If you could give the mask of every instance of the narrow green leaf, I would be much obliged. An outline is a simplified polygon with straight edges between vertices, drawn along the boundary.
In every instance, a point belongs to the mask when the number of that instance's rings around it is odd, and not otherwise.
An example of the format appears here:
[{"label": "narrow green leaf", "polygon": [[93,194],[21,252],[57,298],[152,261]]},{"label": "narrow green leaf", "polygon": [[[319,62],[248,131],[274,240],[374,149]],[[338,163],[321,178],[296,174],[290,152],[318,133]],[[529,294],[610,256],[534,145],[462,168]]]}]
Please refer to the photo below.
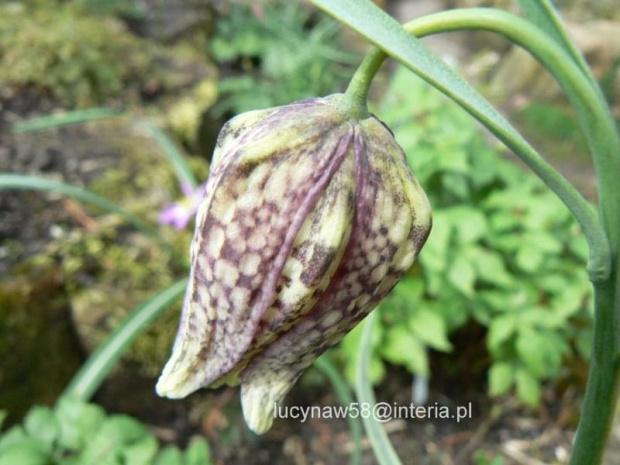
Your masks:
[{"label": "narrow green leaf", "polygon": [[552,0],[517,0],[519,6],[529,20],[537,26],[541,30],[552,38],[557,44],[561,46],[579,67],[584,74],[591,82],[594,87],[598,90],[599,86],[595,79],[591,73],[589,67],[580,51],[570,37],[564,27],[558,12]]},{"label": "narrow green leaf", "polygon": [[111,109],[107,108],[90,108],[92,109],[78,110],[59,114],[47,115],[26,120],[22,122],[12,124],[9,130],[13,133],[20,134],[49,130],[64,126],[83,123],[85,122],[118,116],[122,115],[122,110]]},{"label": "narrow green leaf", "polygon": [[[351,405],[355,401],[345,380],[333,363],[325,355],[316,360],[315,365],[324,375],[328,377],[341,404],[346,407]],[[351,465],[360,465],[362,457],[362,427],[359,417],[348,416],[349,428],[350,428],[353,447],[350,460]]]},{"label": "narrow green leaf", "polygon": [[183,155],[167,135],[163,131],[151,124],[145,121],[139,120],[134,123],[143,130],[160,146],[168,160],[171,164],[181,184],[189,184],[193,189],[197,188],[199,184],[191,168]]},{"label": "narrow green leaf", "polygon": [[[312,0],[316,5],[363,35],[378,47],[367,57],[354,78],[362,90],[383,60],[384,53],[394,58],[459,104],[512,150],[561,198],[583,227],[597,261],[593,266],[600,275],[608,273],[610,263],[608,242],[596,212],[577,190],[560,174],[551,167],[527,142],[479,93],[391,17],[368,0]],[[603,190],[610,190],[616,183],[615,173],[620,172],[620,142],[608,108],[577,66],[570,60],[566,60],[565,52],[530,23],[508,13],[489,9],[457,9],[421,18],[405,26],[420,36],[463,29],[484,29],[499,32],[532,51],[553,73],[577,107],[592,150]],[[613,246],[620,235],[619,195],[602,196],[606,226]],[[355,94],[363,96],[363,91]]]},{"label": "narrow green leaf", "polygon": [[150,324],[181,296],[185,289],[188,280],[183,279],[158,294],[150,300],[146,301],[135,309],[131,313],[108,338],[89,358],[74,377],[63,393],[67,397],[76,397],[83,400],[88,400],[94,393],[114,366],[137,336],[147,329]]},{"label": "narrow green leaf", "polygon": [[4,174],[0,173],[0,189],[32,190],[54,192],[91,204],[103,210],[117,214],[141,231],[155,240],[168,250],[172,251],[170,244],[160,236],[158,232],[146,223],[114,203],[87,190],[68,184],[39,177],[29,175],[13,174]]},{"label": "narrow green leaf", "polygon": [[[362,405],[368,405],[372,409],[376,403],[375,398],[369,378],[368,372],[370,364],[372,330],[376,317],[376,311],[368,316],[364,325],[360,345],[356,381],[356,392],[358,400]],[[380,465],[400,465],[401,462],[392,445],[388,436],[380,423],[371,415],[362,418],[367,434],[375,455]]]}]

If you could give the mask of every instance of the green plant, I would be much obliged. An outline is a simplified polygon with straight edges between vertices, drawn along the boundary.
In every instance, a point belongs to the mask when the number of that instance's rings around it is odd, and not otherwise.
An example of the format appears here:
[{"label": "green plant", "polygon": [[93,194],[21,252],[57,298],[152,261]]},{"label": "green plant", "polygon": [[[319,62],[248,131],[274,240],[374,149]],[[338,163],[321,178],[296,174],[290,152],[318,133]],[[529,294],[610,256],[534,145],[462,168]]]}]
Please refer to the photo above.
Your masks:
[{"label": "green plant", "polygon": [[328,18],[318,16],[296,0],[291,1],[257,2],[253,7],[245,3],[232,3],[228,14],[217,20],[215,35],[210,43],[210,51],[214,60],[221,65],[237,68],[237,74],[222,78],[219,83],[220,101],[212,110],[216,115],[230,112],[236,114],[251,110],[282,105],[292,101],[332,92],[334,88],[344,87],[350,75],[351,67],[357,60],[356,54],[344,51],[339,44],[338,23]]},{"label": "green plant", "polygon": [[[381,319],[377,324],[376,350],[372,361],[374,382],[384,378],[381,359],[404,366],[411,371],[429,376],[428,350],[451,351],[448,335],[472,320],[488,328],[487,345],[493,359],[489,381],[490,394],[506,393],[516,383],[519,398],[535,406],[539,400],[539,382],[559,376],[562,360],[577,347],[583,357],[588,356],[591,331],[588,312],[590,291],[584,266],[587,260],[587,245],[570,213],[539,180],[502,156],[501,149],[490,146],[473,121],[463,110],[451,105],[435,90],[400,69],[393,78],[390,89],[383,98],[378,112],[393,130],[396,138],[407,154],[409,163],[425,188],[434,210],[434,229],[419,259],[419,263],[381,305]],[[358,342],[355,334],[343,342],[349,375],[355,370]]]},{"label": "green plant", "polygon": [[[589,246],[588,274],[594,288],[595,298],[593,355],[582,413],[570,463],[601,463],[617,399],[617,387],[620,382],[620,354],[617,319],[620,309],[618,295],[620,232],[620,191],[617,187],[617,174],[620,170],[620,136],[602,93],[584,60],[564,29],[551,0],[536,2],[519,1],[529,21],[501,11],[489,9],[465,9],[446,12],[421,18],[402,27],[370,2],[335,1],[313,0],[316,4],[367,37],[377,46],[362,63],[346,93],[363,108],[366,104],[369,87],[382,62],[390,55],[455,101],[481,122],[524,161],[566,205],[583,229]],[[538,58],[560,83],[578,114],[591,151],[599,184],[599,212],[595,211],[572,185],[556,171],[472,88],[407,32],[419,37],[439,32],[445,32],[464,29],[479,29],[497,32],[525,48]],[[374,438],[373,446],[377,454],[386,449],[385,438]],[[380,463],[398,463],[398,459],[381,454]],[[362,336],[361,344],[370,344],[370,330]]]},{"label": "green plant", "polygon": [[113,414],[109,415],[97,404],[89,404],[74,398],[64,397],[54,409],[41,406],[33,407],[26,416],[22,423],[0,433],[0,465],[43,465],[47,464],[70,465],[110,464],[155,465],[207,465],[212,463],[208,445],[204,438],[193,438],[184,452],[175,446],[162,446],[151,432],[137,420],[126,415]]},{"label": "green plant", "polygon": [[[583,58],[568,37],[550,0],[519,2],[530,22],[499,10],[464,9],[424,17],[402,27],[369,1],[339,0],[313,0],[317,5],[361,33],[376,45],[355,74],[343,98],[354,115],[365,115],[369,86],[382,63],[390,55],[455,101],[482,123],[533,170],[567,207],[582,228],[588,247],[588,275],[594,289],[594,321],[592,363],[581,417],[571,459],[572,464],[601,463],[614,411],[620,377],[620,343],[618,317],[620,310],[620,191],[617,187],[617,174],[620,170],[620,138],[602,93]],[[500,33],[533,53],[554,75],[568,95],[578,114],[592,154],[599,184],[599,210],[594,209],[572,185],[549,165],[496,110],[442,61],[426,50],[415,37],[462,29],[482,29]],[[554,300],[558,290],[573,277],[574,268],[552,258],[561,253],[575,261],[584,254],[583,246],[565,247],[566,239],[557,240],[545,236],[546,229],[537,224],[541,218],[551,230],[573,234],[567,218],[533,202],[540,187],[514,174],[497,174],[493,182],[503,183],[507,191],[526,198],[523,207],[503,191],[482,199],[483,207],[498,224],[488,224],[488,232],[481,225],[488,220],[466,221],[476,210],[454,203],[465,198],[486,182],[485,165],[473,176],[466,176],[466,157],[461,156],[461,174],[428,171],[445,189],[436,195],[450,212],[443,219],[448,240],[440,243],[450,245],[450,232],[459,231],[454,239],[471,241],[458,247],[459,256],[449,270],[437,270],[423,275],[433,293],[432,276],[444,276],[456,298],[468,297],[475,291],[486,294],[485,304],[495,313],[500,305],[492,302],[496,290],[508,309],[524,303],[532,311],[539,307],[540,290],[532,297],[531,289],[518,290],[516,297],[507,292],[511,285],[502,277],[501,267],[482,246],[487,244],[503,254],[517,252],[504,266],[506,273],[535,275],[534,262],[560,272],[561,280],[541,285],[546,299]],[[92,392],[127,346],[182,288],[178,283],[137,309],[77,376],[67,395],[79,387],[83,393]],[[502,329],[490,330],[490,334],[499,333],[495,355],[499,361],[516,360],[524,366],[515,376],[522,395],[530,401],[535,398],[534,377],[541,365],[540,357],[518,340],[511,341],[517,325],[504,323]],[[557,301],[541,319],[539,311],[528,315],[533,326],[523,339],[538,341],[534,348],[544,353],[543,362],[554,365],[565,350],[560,336],[553,335],[556,326],[546,327],[550,322],[563,321],[575,311],[574,296],[568,295],[568,302]],[[373,392],[368,384],[370,357],[375,317],[370,317],[359,336],[360,352],[356,390],[361,401],[373,402]],[[82,191],[23,178],[4,175],[0,187],[11,187],[61,190],[118,213],[141,227],[139,222],[101,199],[83,195]],[[365,424],[379,463],[400,463],[379,423],[369,421]],[[478,260],[486,260],[494,273],[490,276],[468,261],[469,250],[474,250]],[[496,215],[500,207],[517,209],[521,216],[516,224],[512,214]],[[507,365],[500,370],[500,390],[506,389]],[[435,334],[445,334],[438,319],[427,315],[427,321],[434,320]],[[447,349],[447,342],[440,337],[432,341],[438,348]],[[484,323],[486,318],[472,309],[472,315]],[[416,299],[423,294],[410,285]],[[434,154],[434,161],[441,160],[442,154]],[[515,188],[513,176],[522,184]],[[518,357],[510,359],[513,348]],[[511,233],[502,239],[502,231]],[[549,331],[541,335],[534,331]]]}]

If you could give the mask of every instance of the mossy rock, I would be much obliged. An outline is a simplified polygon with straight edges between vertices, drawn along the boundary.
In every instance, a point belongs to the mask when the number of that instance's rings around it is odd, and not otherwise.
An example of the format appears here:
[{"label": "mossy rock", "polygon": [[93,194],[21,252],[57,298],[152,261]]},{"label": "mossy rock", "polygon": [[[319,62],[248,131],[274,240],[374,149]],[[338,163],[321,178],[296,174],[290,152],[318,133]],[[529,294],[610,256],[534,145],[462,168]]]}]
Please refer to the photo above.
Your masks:
[{"label": "mossy rock", "polygon": [[77,370],[82,360],[81,349],[73,331],[71,320],[67,311],[68,301],[64,289],[63,273],[53,261],[48,259],[36,259],[17,270],[14,277],[0,282],[0,356],[3,365],[0,374],[0,409],[7,409],[9,414],[9,423],[18,420],[32,404],[46,404],[51,405]]},{"label": "mossy rock", "polygon": [[[32,146],[42,150],[46,138],[52,145],[70,133],[73,142],[63,154],[72,163],[81,167],[66,174],[73,182],[113,201],[142,220],[153,225],[172,245],[176,259],[157,242],[129,225],[120,217],[71,200],[37,202],[37,208],[47,210],[65,210],[62,221],[54,225],[55,236],[32,260],[48,259],[57,262],[64,280],[62,291],[67,300],[75,330],[86,352],[90,352],[101,343],[136,306],[187,275],[187,270],[180,262],[188,258],[191,230],[177,231],[168,226],[157,226],[159,211],[182,195],[173,169],[159,146],[140,129],[123,118],[117,118],[45,134]],[[123,359],[120,370],[127,368],[142,375],[153,377],[158,374],[169,355],[178,322],[180,301],[174,306],[136,341]],[[190,158],[190,163],[201,180],[206,178],[208,168],[205,160]],[[40,216],[41,211],[29,210],[24,221]],[[82,176],[84,163],[102,168],[89,170],[87,176]],[[99,165],[87,154],[96,148]],[[75,181],[75,176],[83,178],[83,183]]]},{"label": "mossy rock", "polygon": [[205,80],[216,80],[216,70],[208,61],[204,52],[204,38],[201,44],[163,46],[132,34],[124,22],[112,16],[94,15],[86,2],[29,1],[0,4],[0,72],[0,97],[10,100],[32,89],[40,96],[50,97],[66,108],[112,105],[126,107],[138,106],[146,101],[151,104],[162,98],[166,99],[181,94]]},{"label": "mossy rock", "polygon": [[[88,351],[93,350],[118,326],[131,310],[186,275],[187,271],[160,245],[140,232],[124,228],[115,214],[97,217],[98,226],[90,230],[76,229],[49,247],[53,255],[59,257],[66,277],[73,318],[77,333]],[[122,208],[151,223],[156,223],[159,212],[180,194],[174,172],[158,146],[131,127],[118,122],[100,123],[97,133],[118,155],[115,167],[105,171],[88,186],[91,191],[117,202]],[[150,378],[157,375],[169,355],[178,322],[181,302],[179,301],[138,338],[120,364]],[[161,226],[160,231],[173,245],[177,258],[186,259],[191,238],[191,230],[176,231],[167,226]],[[207,163],[193,158],[192,163],[202,179],[206,177]]]}]

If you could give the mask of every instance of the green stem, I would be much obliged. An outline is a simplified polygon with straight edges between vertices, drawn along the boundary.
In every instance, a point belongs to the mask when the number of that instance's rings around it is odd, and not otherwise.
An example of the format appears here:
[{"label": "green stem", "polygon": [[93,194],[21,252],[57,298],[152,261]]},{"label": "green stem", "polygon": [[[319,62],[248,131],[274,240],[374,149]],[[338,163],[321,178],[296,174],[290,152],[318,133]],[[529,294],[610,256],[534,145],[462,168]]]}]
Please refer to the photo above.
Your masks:
[{"label": "green stem", "polygon": [[[315,365],[330,381],[341,404],[347,408],[353,404],[354,400],[347,383],[332,362],[325,356],[316,360]],[[350,461],[351,465],[360,465],[362,457],[362,429],[359,418],[349,415],[348,420],[351,433],[351,437],[353,448]]]},{"label": "green stem", "polygon": [[570,465],[593,465],[602,463],[615,412],[618,388],[620,384],[620,360],[613,349],[616,345],[616,329],[611,318],[620,308],[613,281],[595,286],[595,308],[593,356],[590,367],[586,391],[582,407],[581,416],[570,460]]},{"label": "green stem", "polygon": [[[607,104],[589,78],[561,47],[536,27],[521,18],[502,11],[478,8],[448,11],[424,17],[405,25],[406,30],[419,37],[444,32],[472,29],[485,30],[499,33],[528,50],[552,73],[569,98],[577,112],[592,154],[599,184],[599,202],[602,221],[573,186],[540,157],[529,145],[512,143],[500,127],[495,126],[480,114],[470,112],[480,119],[510,148],[554,191],[573,213],[583,228],[590,248],[589,271],[595,293],[594,352],[580,421],[570,464],[596,464],[601,462],[615,409],[620,376],[619,348],[620,341],[620,273],[618,269],[620,245],[620,190],[617,185],[617,177],[620,172],[620,140]],[[367,98],[369,84],[387,55],[376,48],[367,57],[354,77],[347,94],[357,98]]]},{"label": "green stem", "polygon": [[[552,73],[577,107],[581,122],[594,158],[596,170],[600,180],[600,194],[605,230],[601,226],[599,217],[590,205],[570,183],[529,146],[517,145],[506,139],[500,127],[493,132],[526,163],[561,199],[577,219],[582,227],[590,248],[589,272],[592,282],[604,281],[611,273],[611,259],[618,247],[620,238],[620,191],[615,190],[616,179],[620,169],[620,141],[608,108],[576,64],[566,54],[564,50],[533,25],[518,17],[506,12],[482,8],[473,8],[448,11],[419,18],[405,25],[406,30],[418,37],[451,31],[477,29],[500,33],[534,54]],[[366,97],[372,79],[387,56],[383,51],[375,47],[365,58],[352,80],[347,93],[358,98]]]},{"label": "green stem", "polygon": [[95,350],[71,381],[65,390],[62,396],[69,396],[78,398],[84,401],[88,401],[96,391],[108,374],[135,339],[147,329],[150,324],[181,296],[185,289],[188,280],[184,278],[135,309],[118,327],[108,338],[108,339]]}]

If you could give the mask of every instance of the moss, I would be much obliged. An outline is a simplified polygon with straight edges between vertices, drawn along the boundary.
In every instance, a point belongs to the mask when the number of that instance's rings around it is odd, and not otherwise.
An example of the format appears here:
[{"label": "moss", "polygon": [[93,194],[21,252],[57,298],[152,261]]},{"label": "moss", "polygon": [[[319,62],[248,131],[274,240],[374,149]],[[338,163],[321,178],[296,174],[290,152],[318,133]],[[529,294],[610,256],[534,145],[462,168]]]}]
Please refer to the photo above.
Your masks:
[{"label": "moss", "polygon": [[9,421],[14,421],[20,418],[32,404],[52,404],[78,367],[81,361],[79,346],[75,337],[67,310],[68,302],[63,290],[62,272],[54,262],[47,258],[40,257],[22,266],[13,278],[0,282],[0,358],[2,362],[2,369],[0,373],[0,407],[9,407]]},{"label": "moss", "polygon": [[[65,275],[76,329],[87,350],[91,350],[101,343],[132,309],[186,275],[187,271],[172,263],[170,254],[149,238],[129,228],[115,215],[101,215],[93,210],[97,216],[98,228],[89,230],[75,229],[66,236],[50,244],[48,253],[60,260]],[[119,154],[115,167],[106,170],[88,186],[90,190],[114,201],[140,218],[155,223],[159,212],[180,193],[174,172],[158,146],[149,139],[132,130],[129,126],[110,121],[98,123],[97,132],[113,152]],[[178,322],[180,301],[137,340],[124,358],[123,366],[150,377],[157,375],[169,355]],[[160,232],[167,237],[180,256],[187,256],[191,237],[191,230],[177,231],[163,225]],[[192,158],[189,162],[201,178],[206,177],[207,165],[202,159]]]},{"label": "moss", "polygon": [[[71,304],[73,321],[80,339],[88,352],[96,348],[119,325],[132,309],[175,282],[183,272],[171,266],[168,254],[149,241],[136,234],[123,238],[113,229],[104,229],[94,232],[75,231],[59,245],[53,254],[62,258],[63,271],[70,282],[67,288]],[[121,366],[137,371],[143,375],[151,377],[157,375],[169,355],[179,316],[180,302],[176,302],[144,335],[139,337],[124,357]]]},{"label": "moss", "polygon": [[100,104],[110,97],[129,96],[139,97],[139,92],[149,86],[149,82],[143,79],[152,71],[156,55],[155,50],[149,43],[131,35],[122,23],[112,18],[96,18],[87,16],[78,6],[70,4],[60,4],[52,8],[12,3],[0,6],[0,17],[4,18],[0,23],[0,86],[13,88],[34,87],[40,91],[49,93],[68,106],[86,106]]}]

